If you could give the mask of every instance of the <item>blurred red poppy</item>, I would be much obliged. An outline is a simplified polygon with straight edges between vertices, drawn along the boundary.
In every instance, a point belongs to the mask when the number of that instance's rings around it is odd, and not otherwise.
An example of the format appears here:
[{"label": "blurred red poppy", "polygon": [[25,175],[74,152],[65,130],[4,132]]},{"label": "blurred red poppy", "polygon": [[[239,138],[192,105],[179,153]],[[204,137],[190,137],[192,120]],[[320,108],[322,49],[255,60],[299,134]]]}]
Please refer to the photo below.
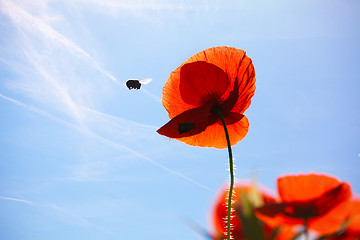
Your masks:
[{"label": "blurred red poppy", "polygon": [[324,175],[311,174],[307,175],[289,175],[278,179],[278,189],[281,200],[277,203],[271,203],[257,209],[257,216],[265,221],[269,219],[274,218],[278,221],[289,224],[307,224],[308,228],[315,230],[322,234],[328,234],[339,230],[341,224],[345,221],[351,195],[350,186],[346,183],[342,183],[334,177]]},{"label": "blurred red poppy", "polygon": [[163,95],[162,102],[169,115],[171,120],[157,131],[158,133],[178,140],[190,145],[204,147],[226,148],[227,144],[223,127],[217,112],[220,111],[224,118],[229,132],[231,145],[234,145],[245,137],[248,131],[249,121],[243,114],[249,106],[255,91],[255,71],[251,60],[243,50],[227,47],[215,47],[200,52],[193,56],[171,73],[163,89]]},{"label": "blurred red poppy", "polygon": [[[243,240],[247,239],[246,234],[254,234],[254,231],[261,236],[261,239],[269,239],[272,234],[274,234],[274,231],[280,224],[273,224],[271,225],[260,222],[254,218],[249,219],[244,212],[248,211],[247,215],[251,215],[254,205],[261,205],[269,203],[273,203],[276,201],[270,192],[261,187],[259,192],[256,188],[255,192],[253,186],[249,183],[237,182],[233,194],[233,205],[234,210],[231,215],[231,239],[238,240]],[[226,239],[226,233],[227,225],[226,221],[227,217],[227,209],[228,189],[223,188],[216,198],[211,215],[211,220],[216,232],[214,239]],[[278,233],[276,240],[287,240],[292,238],[295,234],[293,230],[290,227],[284,226]],[[244,201],[249,201],[250,209],[248,207]],[[257,239],[256,236],[252,236],[252,239]],[[256,225],[261,226],[258,230]],[[244,198],[243,193],[247,196]]]},{"label": "blurred red poppy", "polygon": [[360,198],[351,201],[349,205],[349,213],[347,217],[348,222],[345,224],[345,228],[344,231],[340,232],[339,235],[338,235],[328,239],[331,240],[355,240],[356,238],[360,239]]}]

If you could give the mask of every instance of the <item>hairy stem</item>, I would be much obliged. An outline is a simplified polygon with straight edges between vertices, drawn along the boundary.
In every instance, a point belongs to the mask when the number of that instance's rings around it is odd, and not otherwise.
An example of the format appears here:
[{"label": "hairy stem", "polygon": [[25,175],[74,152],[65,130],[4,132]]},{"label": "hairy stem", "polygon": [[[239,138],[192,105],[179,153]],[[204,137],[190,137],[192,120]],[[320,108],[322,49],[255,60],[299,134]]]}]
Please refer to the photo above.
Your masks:
[{"label": "hairy stem", "polygon": [[219,108],[215,110],[216,113],[220,118],[223,125],[227,142],[229,156],[229,160],[230,180],[230,185],[229,190],[228,205],[227,224],[227,240],[230,240],[231,235],[230,233],[231,213],[231,208],[232,198],[234,183],[234,166],[232,152],[230,140],[228,132],[224,118]]}]

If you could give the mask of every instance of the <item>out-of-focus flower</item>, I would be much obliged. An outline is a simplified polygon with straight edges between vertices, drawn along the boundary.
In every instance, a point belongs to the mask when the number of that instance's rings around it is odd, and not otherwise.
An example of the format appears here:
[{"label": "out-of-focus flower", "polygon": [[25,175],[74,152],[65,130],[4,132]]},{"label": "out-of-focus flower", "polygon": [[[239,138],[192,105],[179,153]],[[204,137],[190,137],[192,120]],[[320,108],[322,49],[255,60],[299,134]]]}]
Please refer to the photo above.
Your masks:
[{"label": "out-of-focus flower", "polygon": [[184,63],[171,73],[163,89],[163,95],[162,102],[169,115],[171,120],[157,131],[158,133],[178,140],[190,145],[204,147],[227,148],[227,143],[223,127],[218,113],[223,114],[230,138],[231,145],[234,145],[244,138],[248,131],[248,119],[243,114],[249,106],[255,91],[255,71],[251,60],[243,50],[227,47],[214,47],[198,53],[190,58]]},{"label": "out-of-focus flower", "polygon": [[351,201],[349,207],[349,213],[347,217],[347,222],[344,227],[344,228],[345,229],[338,234],[328,239],[331,240],[355,240],[356,238],[360,239],[360,199],[358,198]]},{"label": "out-of-focus flower", "polygon": [[[242,182],[238,181],[235,186],[233,196],[233,202],[232,206],[236,210],[231,213],[231,235],[233,240],[265,239],[269,239],[279,224],[269,225],[259,221],[254,214],[253,209],[268,203],[275,203],[275,198],[271,192],[262,187],[259,191],[256,186],[246,182]],[[226,239],[227,219],[227,213],[228,207],[227,205],[228,189],[224,187],[219,193],[215,200],[214,206],[210,217],[216,232],[214,235],[214,239],[218,240],[222,239]],[[278,234],[275,239],[278,240],[288,240],[295,235],[294,231],[289,227],[286,227],[278,229]]]},{"label": "out-of-focus flower", "polygon": [[280,221],[287,224],[297,224],[306,225],[308,229],[312,229],[322,234],[328,234],[337,231],[345,220],[349,206],[349,201],[351,196],[351,192],[349,184],[341,182],[335,178],[327,175],[319,174],[310,174],[306,175],[289,175],[278,179],[278,190],[280,197],[280,202],[267,204],[257,209],[257,216],[264,221],[273,220]]}]

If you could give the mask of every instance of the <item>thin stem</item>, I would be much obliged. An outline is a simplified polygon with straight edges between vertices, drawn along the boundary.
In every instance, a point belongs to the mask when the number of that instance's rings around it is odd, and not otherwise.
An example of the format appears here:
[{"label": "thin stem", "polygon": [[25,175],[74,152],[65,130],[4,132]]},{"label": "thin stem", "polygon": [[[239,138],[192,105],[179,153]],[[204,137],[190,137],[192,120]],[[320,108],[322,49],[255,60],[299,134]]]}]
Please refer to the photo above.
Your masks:
[{"label": "thin stem", "polygon": [[230,232],[231,214],[231,210],[232,196],[234,184],[234,168],[232,152],[229,135],[228,132],[224,118],[220,110],[221,109],[215,109],[216,114],[219,116],[223,125],[226,137],[228,149],[229,156],[230,184],[229,190],[228,205],[227,224],[227,240],[230,240]]},{"label": "thin stem", "polygon": [[305,218],[304,221],[304,225],[305,229],[304,230],[305,236],[305,240],[309,240],[308,229],[308,218]]}]

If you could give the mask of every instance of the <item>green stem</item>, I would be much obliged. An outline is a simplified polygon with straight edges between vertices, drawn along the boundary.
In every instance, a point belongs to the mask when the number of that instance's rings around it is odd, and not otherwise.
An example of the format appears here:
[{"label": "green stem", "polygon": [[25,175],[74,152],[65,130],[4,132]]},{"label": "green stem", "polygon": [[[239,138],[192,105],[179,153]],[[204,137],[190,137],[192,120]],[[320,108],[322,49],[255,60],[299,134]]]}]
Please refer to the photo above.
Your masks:
[{"label": "green stem", "polygon": [[228,205],[227,224],[227,240],[230,240],[230,233],[231,213],[231,206],[232,198],[234,183],[234,168],[232,152],[229,135],[228,132],[224,118],[219,108],[215,110],[216,113],[220,118],[224,128],[228,148],[229,156],[230,184],[228,201]]},{"label": "green stem", "polygon": [[304,221],[304,225],[305,229],[304,230],[305,236],[305,240],[309,240],[308,229],[308,218],[305,218]]}]

